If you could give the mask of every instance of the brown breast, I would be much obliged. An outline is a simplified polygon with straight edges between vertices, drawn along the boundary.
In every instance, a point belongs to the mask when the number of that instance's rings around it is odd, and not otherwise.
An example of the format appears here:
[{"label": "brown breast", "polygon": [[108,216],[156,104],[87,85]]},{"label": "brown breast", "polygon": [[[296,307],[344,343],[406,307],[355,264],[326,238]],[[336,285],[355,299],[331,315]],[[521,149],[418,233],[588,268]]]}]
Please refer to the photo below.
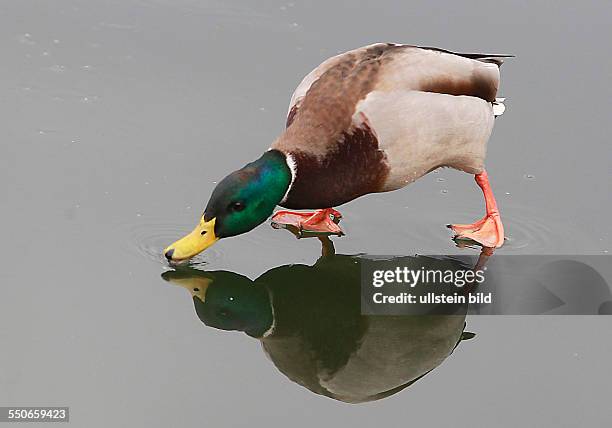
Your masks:
[{"label": "brown breast", "polygon": [[352,118],[357,104],[375,87],[381,65],[390,59],[389,52],[398,48],[394,45],[378,44],[359,51],[345,54],[343,59],[324,73],[312,84],[304,98],[291,108],[287,120],[287,129],[273,146],[292,156],[296,164],[297,172],[292,188],[282,206],[294,209],[309,208],[326,208],[340,205],[365,194],[379,191],[388,172],[384,153],[379,150],[377,137],[366,121],[354,124]]},{"label": "brown breast", "polygon": [[335,145],[334,150],[321,157],[301,151],[296,151],[291,153],[296,166],[296,177],[286,198],[281,205],[291,209],[311,209],[335,207],[369,193],[378,192],[382,188],[389,171],[384,153],[378,147],[378,141],[375,134],[366,122],[358,127],[352,127],[349,131],[343,132]]}]

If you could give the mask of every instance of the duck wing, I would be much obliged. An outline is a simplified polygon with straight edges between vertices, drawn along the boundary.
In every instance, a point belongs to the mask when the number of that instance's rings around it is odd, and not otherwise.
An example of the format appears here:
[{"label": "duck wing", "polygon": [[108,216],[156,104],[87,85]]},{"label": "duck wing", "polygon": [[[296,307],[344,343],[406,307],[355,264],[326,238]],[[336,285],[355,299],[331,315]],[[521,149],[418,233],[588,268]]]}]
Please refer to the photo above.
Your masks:
[{"label": "duck wing", "polygon": [[499,69],[505,55],[473,54],[460,54],[440,49],[385,43],[378,43],[346,52],[328,59],[305,76],[292,95],[287,118],[287,130],[272,147],[288,151],[299,150],[322,155],[352,126],[352,118],[358,105],[370,92],[418,91],[454,95],[472,96],[494,104],[500,78]]}]

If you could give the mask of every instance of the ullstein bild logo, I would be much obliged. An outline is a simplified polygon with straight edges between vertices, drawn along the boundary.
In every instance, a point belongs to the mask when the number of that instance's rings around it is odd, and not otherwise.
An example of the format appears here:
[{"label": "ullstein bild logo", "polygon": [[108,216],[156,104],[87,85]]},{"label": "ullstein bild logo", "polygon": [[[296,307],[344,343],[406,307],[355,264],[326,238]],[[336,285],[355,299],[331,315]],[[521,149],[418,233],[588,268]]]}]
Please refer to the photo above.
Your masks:
[{"label": "ullstein bild logo", "polygon": [[375,256],[364,256],[360,259],[361,267],[361,311],[365,315],[470,314],[503,315],[534,315],[538,314],[573,315],[603,315],[612,314],[612,275],[609,256],[601,255],[511,255],[491,256],[484,264],[477,256],[417,256],[411,257]]}]

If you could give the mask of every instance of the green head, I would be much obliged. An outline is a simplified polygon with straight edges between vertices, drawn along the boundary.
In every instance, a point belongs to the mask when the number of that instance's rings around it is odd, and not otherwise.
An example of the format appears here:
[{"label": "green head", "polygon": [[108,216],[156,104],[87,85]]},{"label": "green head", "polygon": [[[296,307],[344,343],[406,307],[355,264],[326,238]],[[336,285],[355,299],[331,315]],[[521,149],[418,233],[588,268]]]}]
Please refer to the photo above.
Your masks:
[{"label": "green head", "polygon": [[285,155],[278,150],[270,150],[257,160],[234,172],[223,179],[215,188],[197,227],[188,235],[168,247],[163,251],[167,259],[174,261],[179,261],[189,259],[209,247],[219,239],[238,235],[249,231],[265,221],[272,213],[276,205],[281,201],[288,189],[292,178],[291,171],[287,164]]}]

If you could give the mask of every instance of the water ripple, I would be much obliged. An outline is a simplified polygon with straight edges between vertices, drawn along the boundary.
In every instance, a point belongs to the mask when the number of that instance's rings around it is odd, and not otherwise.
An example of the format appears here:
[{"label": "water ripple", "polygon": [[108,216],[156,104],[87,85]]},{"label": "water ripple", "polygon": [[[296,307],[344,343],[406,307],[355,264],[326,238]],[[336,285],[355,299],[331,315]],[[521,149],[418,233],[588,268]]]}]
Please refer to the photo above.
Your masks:
[{"label": "water ripple", "polygon": [[[129,236],[128,248],[131,252],[163,265],[168,265],[168,263],[163,255],[163,250],[170,244],[186,234],[191,230],[190,226],[173,223],[151,222],[143,222],[137,225],[133,225],[126,226],[127,230],[126,236]],[[201,254],[193,258],[184,264],[191,266],[202,266],[210,263],[219,261],[223,259],[223,254],[213,247],[207,250],[205,254]]]}]

